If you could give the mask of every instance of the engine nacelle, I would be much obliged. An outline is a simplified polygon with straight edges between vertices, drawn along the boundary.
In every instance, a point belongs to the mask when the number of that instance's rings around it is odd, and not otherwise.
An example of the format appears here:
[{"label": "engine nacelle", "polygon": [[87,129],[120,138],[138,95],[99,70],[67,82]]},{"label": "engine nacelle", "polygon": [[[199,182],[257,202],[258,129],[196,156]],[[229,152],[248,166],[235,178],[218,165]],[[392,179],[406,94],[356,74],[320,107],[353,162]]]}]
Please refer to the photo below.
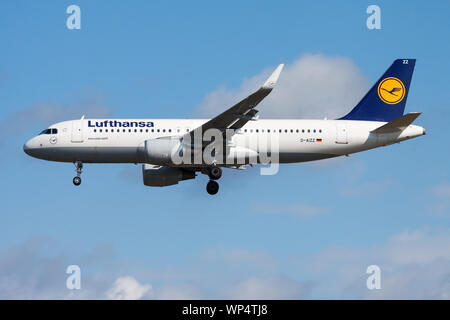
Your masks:
[{"label": "engine nacelle", "polygon": [[218,159],[218,163],[235,164],[239,164],[258,163],[258,152],[244,147],[237,146],[226,149],[228,150],[224,157],[219,155],[217,157],[213,157],[208,154],[207,161],[204,155],[201,148],[199,152],[194,149],[186,149],[186,145],[182,143],[179,137],[163,137],[165,138],[150,139],[145,141],[144,150],[145,163],[163,166],[178,166],[182,164],[191,165],[189,164],[203,165],[211,164],[211,161]]},{"label": "engine nacelle", "polygon": [[181,144],[179,138],[173,137],[164,137],[166,138],[150,139],[145,141],[145,153],[146,163],[158,165],[168,165],[173,164],[172,159],[174,155],[180,151]]},{"label": "engine nacelle", "polygon": [[161,166],[147,164],[143,164],[142,168],[144,185],[149,186],[167,186],[171,185],[178,184],[179,181],[191,179],[195,178],[195,172],[186,170],[180,168]]}]

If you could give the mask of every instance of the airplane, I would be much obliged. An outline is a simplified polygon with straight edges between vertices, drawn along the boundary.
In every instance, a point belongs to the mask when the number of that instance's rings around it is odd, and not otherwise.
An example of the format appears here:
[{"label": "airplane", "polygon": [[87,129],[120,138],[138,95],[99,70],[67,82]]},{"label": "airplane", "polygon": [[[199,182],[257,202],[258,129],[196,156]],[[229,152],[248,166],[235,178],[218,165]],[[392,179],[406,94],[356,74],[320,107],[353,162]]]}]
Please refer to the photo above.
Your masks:
[{"label": "airplane", "polygon": [[[44,160],[75,163],[76,175],[73,179],[73,184],[78,187],[81,183],[81,175],[84,163],[127,163],[142,164],[143,183],[147,186],[167,186],[177,184],[181,181],[195,178],[198,172],[208,175],[207,192],[212,195],[218,193],[219,187],[217,181],[222,175],[222,168],[242,169],[262,162],[263,154],[270,155],[272,162],[280,164],[312,161],[343,156],[396,143],[424,135],[427,131],[422,127],[412,124],[421,113],[415,112],[404,114],[407,97],[416,59],[397,59],[348,114],[335,120],[276,119],[259,119],[256,107],[274,88],[284,65],[280,64],[262,86],[258,90],[212,119],[87,119],[83,118],[54,124],[26,142],[23,147],[26,154]],[[270,140],[273,144],[255,142],[266,142]],[[211,130],[214,134],[207,135]]]}]

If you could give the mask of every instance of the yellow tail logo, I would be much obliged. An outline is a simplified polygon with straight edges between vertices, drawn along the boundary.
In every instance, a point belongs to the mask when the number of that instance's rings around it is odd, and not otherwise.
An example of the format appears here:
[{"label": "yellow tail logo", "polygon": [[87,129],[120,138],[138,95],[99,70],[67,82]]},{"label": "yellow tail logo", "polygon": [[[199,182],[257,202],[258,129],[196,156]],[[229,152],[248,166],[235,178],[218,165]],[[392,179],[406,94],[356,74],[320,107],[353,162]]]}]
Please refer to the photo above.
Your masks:
[{"label": "yellow tail logo", "polygon": [[398,78],[392,77],[384,78],[380,83],[378,87],[378,95],[380,99],[384,102],[388,104],[396,104],[403,100],[405,93],[405,89],[404,85]]}]

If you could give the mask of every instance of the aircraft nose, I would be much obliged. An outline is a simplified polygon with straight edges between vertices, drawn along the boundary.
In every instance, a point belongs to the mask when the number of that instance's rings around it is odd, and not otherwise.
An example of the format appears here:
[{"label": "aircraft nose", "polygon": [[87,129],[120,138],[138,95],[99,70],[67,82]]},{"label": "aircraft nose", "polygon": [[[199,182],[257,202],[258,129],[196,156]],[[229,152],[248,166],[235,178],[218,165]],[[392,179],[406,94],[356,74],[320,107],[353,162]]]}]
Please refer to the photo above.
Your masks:
[{"label": "aircraft nose", "polygon": [[32,152],[33,148],[33,143],[32,145],[31,139],[29,140],[23,145],[23,149],[25,153],[31,156],[33,156]]},{"label": "aircraft nose", "polygon": [[23,145],[23,149],[25,153],[29,155],[30,145],[29,147],[29,142],[27,142]]}]

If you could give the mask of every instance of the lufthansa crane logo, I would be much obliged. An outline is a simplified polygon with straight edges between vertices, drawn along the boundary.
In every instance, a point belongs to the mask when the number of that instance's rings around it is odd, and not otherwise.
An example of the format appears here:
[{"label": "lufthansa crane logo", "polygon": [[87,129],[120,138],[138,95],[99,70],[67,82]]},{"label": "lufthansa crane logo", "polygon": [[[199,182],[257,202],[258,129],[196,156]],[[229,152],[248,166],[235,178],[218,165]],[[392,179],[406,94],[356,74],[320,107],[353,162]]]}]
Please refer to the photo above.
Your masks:
[{"label": "lufthansa crane logo", "polygon": [[403,100],[405,93],[405,89],[404,84],[397,78],[393,77],[389,77],[384,79],[379,83],[378,88],[378,95],[382,101],[388,104],[396,104]]}]

